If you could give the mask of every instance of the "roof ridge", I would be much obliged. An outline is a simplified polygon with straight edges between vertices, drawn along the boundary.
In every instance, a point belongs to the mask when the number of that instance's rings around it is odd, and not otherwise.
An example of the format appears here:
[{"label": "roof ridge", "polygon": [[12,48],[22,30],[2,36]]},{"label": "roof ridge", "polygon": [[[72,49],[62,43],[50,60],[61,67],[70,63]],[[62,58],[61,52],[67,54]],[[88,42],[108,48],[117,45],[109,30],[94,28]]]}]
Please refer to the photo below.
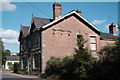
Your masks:
[{"label": "roof ridge", "polygon": [[21,28],[29,28],[29,26],[21,26]]},{"label": "roof ridge", "polygon": [[99,29],[86,19],[81,15],[75,11],[74,10],[68,13],[63,16],[59,17],[51,22],[41,27],[44,29],[53,24],[67,17],[68,16],[72,15],[73,14],[77,15],[79,17],[83,20],[85,21],[83,22],[85,22],[93,28],[95,29],[93,30],[96,30],[99,35],[101,32]]}]

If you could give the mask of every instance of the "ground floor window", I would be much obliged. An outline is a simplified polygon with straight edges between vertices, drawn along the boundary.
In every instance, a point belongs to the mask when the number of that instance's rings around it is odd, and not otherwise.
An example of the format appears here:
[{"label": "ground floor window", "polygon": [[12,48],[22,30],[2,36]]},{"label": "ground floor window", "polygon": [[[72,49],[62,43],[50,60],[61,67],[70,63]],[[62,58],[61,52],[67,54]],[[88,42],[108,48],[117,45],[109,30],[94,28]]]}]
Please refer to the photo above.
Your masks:
[{"label": "ground floor window", "polygon": [[27,69],[27,58],[25,56],[23,59],[23,69]]},{"label": "ground floor window", "polygon": [[37,69],[40,68],[40,54],[35,54],[33,57],[33,69]]}]

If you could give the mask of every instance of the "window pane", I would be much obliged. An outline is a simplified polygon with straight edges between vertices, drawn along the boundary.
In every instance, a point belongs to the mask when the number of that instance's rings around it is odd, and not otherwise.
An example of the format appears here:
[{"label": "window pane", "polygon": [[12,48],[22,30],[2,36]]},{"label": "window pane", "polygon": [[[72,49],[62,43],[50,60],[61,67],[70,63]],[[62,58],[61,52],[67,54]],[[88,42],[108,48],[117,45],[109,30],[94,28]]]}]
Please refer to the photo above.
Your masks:
[{"label": "window pane", "polygon": [[96,50],[96,44],[91,44],[91,50]]},{"label": "window pane", "polygon": [[90,43],[96,43],[96,38],[94,37],[90,37]]}]

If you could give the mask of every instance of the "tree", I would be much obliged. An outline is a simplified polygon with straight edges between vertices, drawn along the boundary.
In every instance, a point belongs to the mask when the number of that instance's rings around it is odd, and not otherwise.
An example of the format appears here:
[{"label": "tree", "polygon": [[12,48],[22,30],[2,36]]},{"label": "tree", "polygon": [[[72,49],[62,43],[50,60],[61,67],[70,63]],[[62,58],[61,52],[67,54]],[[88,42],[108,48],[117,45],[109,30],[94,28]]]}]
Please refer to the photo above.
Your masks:
[{"label": "tree", "polygon": [[0,38],[0,54],[4,53],[3,52],[4,47],[3,44],[2,38]]},{"label": "tree", "polygon": [[52,77],[53,75],[54,79],[56,76],[58,78],[61,73],[62,69],[61,68],[61,62],[62,62],[61,58],[56,58],[52,57],[47,61],[46,70],[45,71],[47,76],[51,76]]},{"label": "tree", "polygon": [[92,67],[92,65],[94,61],[92,57],[88,51],[88,50],[84,48],[84,45],[85,41],[82,35],[79,35],[77,39],[77,44],[78,48],[75,49],[75,53],[77,54],[71,56],[67,56],[61,59],[62,58],[56,58],[52,57],[51,59],[47,61],[47,67],[45,73],[46,75],[50,77],[51,76],[53,77],[51,78],[56,78],[56,77],[61,79],[62,80],[85,80],[89,78],[89,73]]},{"label": "tree", "polygon": [[78,48],[75,49],[75,53],[77,54],[73,55],[73,57],[65,59],[67,60],[63,62],[67,62],[66,63],[63,69],[64,69],[64,71],[62,75],[61,74],[61,79],[67,80],[71,79],[70,80],[80,79],[78,80],[85,80],[89,78],[89,73],[92,68],[92,63],[93,65],[94,61],[92,57],[86,48],[84,48],[84,45],[85,41],[82,35],[79,35],[77,39],[77,44]]},{"label": "tree", "polygon": [[[91,71],[92,75],[91,73],[91,80],[120,80],[120,39],[117,39],[119,40],[114,43],[116,44],[108,45],[102,48],[99,52],[100,56],[100,60],[97,61],[94,65],[94,67]],[[100,74],[97,74],[98,73]]]},{"label": "tree", "polygon": [[4,50],[4,52],[2,54],[2,65],[6,66],[5,65],[5,61],[6,62],[8,56],[10,56],[10,50]]},{"label": "tree", "polygon": [[[1,62],[0,63],[2,63],[2,55],[4,48],[2,38],[0,38],[0,60]],[[2,67],[2,64],[0,64],[0,67]]]}]

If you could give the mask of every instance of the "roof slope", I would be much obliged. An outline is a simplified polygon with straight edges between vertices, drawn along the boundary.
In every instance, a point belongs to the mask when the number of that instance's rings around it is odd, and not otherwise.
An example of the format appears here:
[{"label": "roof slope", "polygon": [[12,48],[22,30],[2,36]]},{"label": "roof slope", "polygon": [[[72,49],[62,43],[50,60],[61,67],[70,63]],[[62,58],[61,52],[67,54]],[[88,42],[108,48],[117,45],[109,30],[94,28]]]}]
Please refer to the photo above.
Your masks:
[{"label": "roof slope", "polygon": [[19,56],[8,56],[7,59],[7,61],[19,61]]},{"label": "roof slope", "polygon": [[28,35],[29,27],[30,26],[21,26],[21,28],[19,36],[18,41],[20,41],[20,39],[27,36]]},{"label": "roof slope", "polygon": [[29,27],[27,26],[21,26],[21,30],[23,34],[23,37],[26,37],[28,34]]},{"label": "roof slope", "polygon": [[107,33],[101,33],[100,38],[103,40],[117,40],[118,38],[118,36],[114,36],[113,34]]},{"label": "roof slope", "polygon": [[52,20],[53,19],[49,19],[37,17],[33,17],[33,21],[35,24],[36,28],[40,28],[45,25],[51,22]]}]

